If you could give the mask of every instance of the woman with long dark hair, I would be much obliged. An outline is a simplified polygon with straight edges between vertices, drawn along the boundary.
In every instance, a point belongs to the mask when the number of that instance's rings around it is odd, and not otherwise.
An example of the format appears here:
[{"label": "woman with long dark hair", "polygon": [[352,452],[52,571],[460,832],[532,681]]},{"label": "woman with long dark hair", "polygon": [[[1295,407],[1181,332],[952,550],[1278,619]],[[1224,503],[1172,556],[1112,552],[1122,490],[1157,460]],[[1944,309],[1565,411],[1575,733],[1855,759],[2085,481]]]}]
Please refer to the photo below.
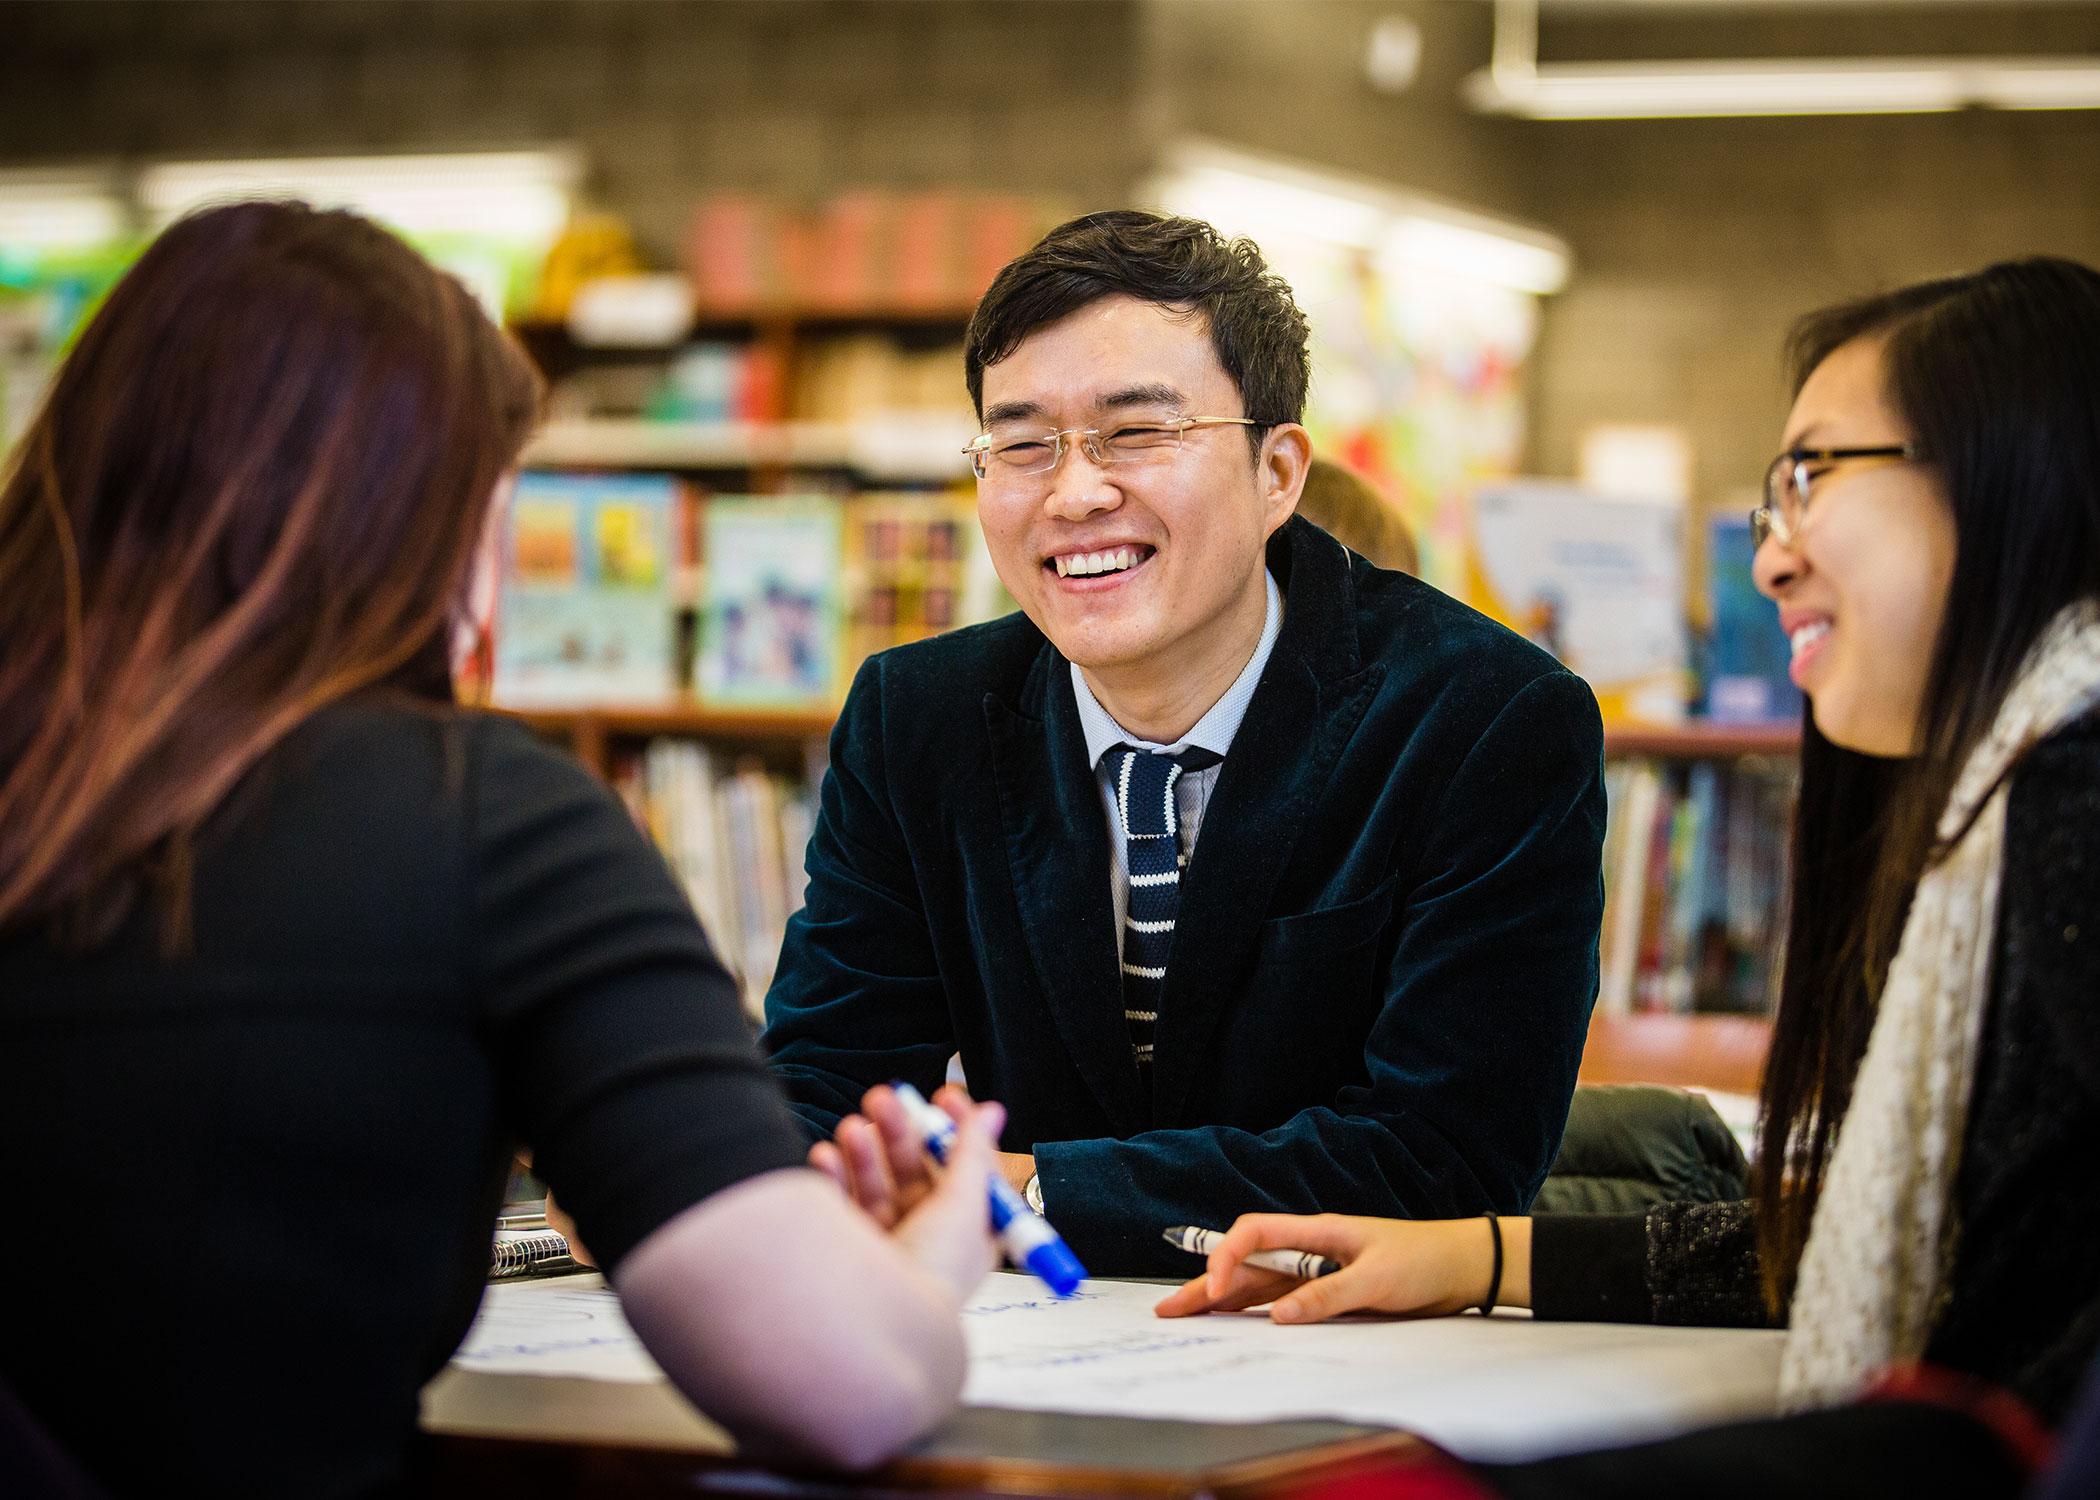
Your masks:
[{"label": "woman with long dark hair", "polygon": [[[1805,318],[1790,343],[1796,398],[1757,519],[1757,578],[1794,642],[1793,674],[1808,696],[1783,994],[1763,1086],[1761,1142],[1750,1203],[1662,1206],[1643,1216],[1423,1223],[1258,1215],[1240,1219],[1203,1276],[1161,1304],[1169,1316],[1272,1302],[1278,1321],[1310,1321],[1355,1308],[1433,1315],[1493,1300],[1547,1317],[1788,1325],[1781,1399],[1801,1411],[1852,1400],[1888,1369],[1922,1362],[2012,1389],[2047,1421],[2061,1418],[2100,1334],[2100,713],[2100,283],[2100,274],[2065,260],[2033,259],[1852,302]],[[1349,1263],[1338,1275],[1302,1285],[1243,1265],[1249,1250],[1280,1245],[1319,1250]],[[1784,1443],[1731,1475],[1747,1491],[1803,1479],[1768,1464]],[[1946,1457],[1927,1442],[1906,1458],[1930,1466]]]},{"label": "woman with long dark hair", "polygon": [[250,202],[177,222],[149,248],[84,330],[0,484],[0,1139],[8,1144],[0,1276],[15,1291],[0,1327],[0,1430],[13,1412],[116,1493],[337,1496],[387,1491],[404,1477],[420,1385],[444,1363],[474,1316],[511,1149],[528,1146],[611,1277],[639,1334],[684,1391],[749,1443],[856,1466],[885,1456],[951,1408],[963,1373],[957,1306],[992,1259],[983,1197],[999,1115],[956,1104],[968,1160],[889,1237],[804,1164],[805,1145],[742,1023],[733,988],[662,861],[608,790],[511,720],[454,706],[447,663],[498,499],[538,412],[538,377],[461,286],[366,220],[293,204]]}]

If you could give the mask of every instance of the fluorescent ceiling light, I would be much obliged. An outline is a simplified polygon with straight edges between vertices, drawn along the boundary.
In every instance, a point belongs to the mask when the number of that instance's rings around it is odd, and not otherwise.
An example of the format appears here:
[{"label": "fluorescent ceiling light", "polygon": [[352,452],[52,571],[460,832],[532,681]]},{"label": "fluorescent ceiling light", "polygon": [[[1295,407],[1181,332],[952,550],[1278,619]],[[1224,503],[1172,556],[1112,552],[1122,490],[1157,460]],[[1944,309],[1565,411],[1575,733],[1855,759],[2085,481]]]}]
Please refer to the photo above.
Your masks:
[{"label": "fluorescent ceiling light", "polygon": [[1566,283],[1571,259],[1567,245],[1550,232],[1373,181],[1318,170],[1205,141],[1184,141],[1169,149],[1145,196],[1168,210],[1212,223],[1227,233],[1284,236],[1361,249],[1407,263],[1537,294],[1556,292]]},{"label": "fluorescent ceiling light", "polygon": [[1541,65],[1528,71],[1481,69],[1465,82],[1465,97],[1476,110],[1544,120],[1942,112],[1977,106],[2016,109],[2080,109],[2100,107],[2100,59],[1962,58],[1892,58],[1849,61],[1756,60],[1725,62],[1595,63]]},{"label": "fluorescent ceiling light", "polygon": [[1534,293],[1549,294],[1565,285],[1569,259],[1563,250],[1462,223],[1411,213],[1395,221],[1388,236],[1387,251],[1399,260]]},{"label": "fluorescent ceiling light", "polygon": [[1982,72],[1972,86],[1989,96],[1979,101],[2001,109],[2023,110],[2100,108],[2100,58],[2066,59],[2006,59]]},{"label": "fluorescent ceiling light", "polygon": [[[1975,10],[1979,5],[2000,4],[2005,0],[1540,0],[1543,9],[1560,13],[1695,12],[1751,12],[1830,8],[1842,4],[1847,9],[1961,7]],[[2024,0],[2030,4],[2050,4],[2053,0]],[[2079,4],[2086,0],[2056,0],[2056,3]]]},{"label": "fluorescent ceiling light", "polygon": [[148,168],[140,176],[139,197],[155,227],[208,203],[267,197],[294,197],[322,207],[350,208],[411,234],[459,233],[551,242],[565,224],[579,167],[574,155],[563,151],[167,162]]},{"label": "fluorescent ceiling light", "polygon": [[1251,227],[1281,228],[1296,236],[1368,250],[1375,247],[1387,217],[1376,204],[1230,167],[1212,165],[1193,168],[1181,175],[1174,187],[1175,211],[1233,231]]},{"label": "fluorescent ceiling light", "polygon": [[0,252],[47,252],[97,249],[122,239],[128,226],[124,202],[99,178],[28,173],[0,175]]},{"label": "fluorescent ceiling light", "polygon": [[1545,120],[1917,113],[1984,107],[2027,110],[2100,108],[2100,56],[1902,57],[1838,59],[1769,59],[1541,64],[1537,60],[1538,0],[1496,0],[1492,65],[1469,76],[1462,90],[1477,111]]}]

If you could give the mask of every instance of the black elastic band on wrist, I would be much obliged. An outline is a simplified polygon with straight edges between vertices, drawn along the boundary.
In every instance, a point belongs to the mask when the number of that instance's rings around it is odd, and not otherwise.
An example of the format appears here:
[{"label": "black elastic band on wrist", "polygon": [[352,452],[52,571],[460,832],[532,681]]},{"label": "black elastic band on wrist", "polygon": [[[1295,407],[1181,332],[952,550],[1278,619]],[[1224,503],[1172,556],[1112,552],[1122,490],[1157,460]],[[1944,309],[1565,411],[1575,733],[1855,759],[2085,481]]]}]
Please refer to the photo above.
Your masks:
[{"label": "black elastic band on wrist", "polygon": [[1478,1308],[1483,1316],[1490,1315],[1497,1304],[1504,1271],[1504,1250],[1503,1239],[1497,1216],[1491,1212],[1485,1215],[1490,1228],[1493,1245],[1493,1261],[1490,1285],[1486,1296]]}]

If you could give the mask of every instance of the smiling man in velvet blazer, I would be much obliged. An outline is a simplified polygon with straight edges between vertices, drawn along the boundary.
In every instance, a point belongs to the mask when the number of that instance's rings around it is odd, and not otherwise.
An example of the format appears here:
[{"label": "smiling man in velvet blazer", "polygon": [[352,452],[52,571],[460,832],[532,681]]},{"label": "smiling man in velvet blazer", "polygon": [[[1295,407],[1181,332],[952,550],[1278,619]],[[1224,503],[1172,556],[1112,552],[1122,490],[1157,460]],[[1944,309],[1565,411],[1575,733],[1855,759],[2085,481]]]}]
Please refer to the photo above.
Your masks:
[{"label": "smiling man in velvet blazer", "polygon": [[899,1078],[931,1091],[957,1052],[972,1092],[1008,1106],[1004,1164],[1097,1274],[1185,1274],[1194,1263],[1160,1241],[1169,1224],[1223,1225],[1254,1210],[1436,1217],[1522,1210],[1545,1175],[1565,1120],[1596,986],[1603,806],[1599,712],[1585,685],[1532,645],[1418,580],[1374,568],[1293,514],[1311,452],[1301,420],[1309,369],[1304,318],[1253,248],[1192,221],[1119,211],[1073,220],[1002,271],[973,317],[965,358],[984,432],[971,449],[985,540],[1022,613],[873,657],[859,673],[833,737],[802,911],[791,920],[767,1007],[766,1043],[799,1114],[822,1136],[811,1157],[884,1219],[924,1188],[924,1161],[883,1084]]}]

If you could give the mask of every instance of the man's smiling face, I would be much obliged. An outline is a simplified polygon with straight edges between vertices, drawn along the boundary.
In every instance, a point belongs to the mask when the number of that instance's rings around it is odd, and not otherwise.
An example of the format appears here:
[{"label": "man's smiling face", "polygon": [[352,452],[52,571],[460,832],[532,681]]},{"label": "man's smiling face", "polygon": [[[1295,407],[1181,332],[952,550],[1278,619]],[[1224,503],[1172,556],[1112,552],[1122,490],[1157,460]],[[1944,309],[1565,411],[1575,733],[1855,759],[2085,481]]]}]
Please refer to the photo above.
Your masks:
[{"label": "man's smiling face", "polygon": [[[979,484],[978,510],[995,569],[1024,611],[1067,658],[1091,672],[1147,677],[1200,667],[1219,638],[1241,634],[1250,608],[1257,633],[1264,606],[1263,564],[1266,539],[1292,513],[1302,471],[1278,477],[1268,459],[1273,438],[1253,457],[1246,426],[1220,425],[1188,428],[1179,451],[1149,461],[1097,464],[1068,431],[1063,459],[1053,471],[1030,475],[993,473]],[[1237,417],[1245,414],[1240,394],[1217,359],[1205,317],[1121,295],[1099,300],[1027,336],[1009,356],[984,368],[982,398],[986,429],[997,436],[1082,428],[1103,431],[1173,417]]]}]

